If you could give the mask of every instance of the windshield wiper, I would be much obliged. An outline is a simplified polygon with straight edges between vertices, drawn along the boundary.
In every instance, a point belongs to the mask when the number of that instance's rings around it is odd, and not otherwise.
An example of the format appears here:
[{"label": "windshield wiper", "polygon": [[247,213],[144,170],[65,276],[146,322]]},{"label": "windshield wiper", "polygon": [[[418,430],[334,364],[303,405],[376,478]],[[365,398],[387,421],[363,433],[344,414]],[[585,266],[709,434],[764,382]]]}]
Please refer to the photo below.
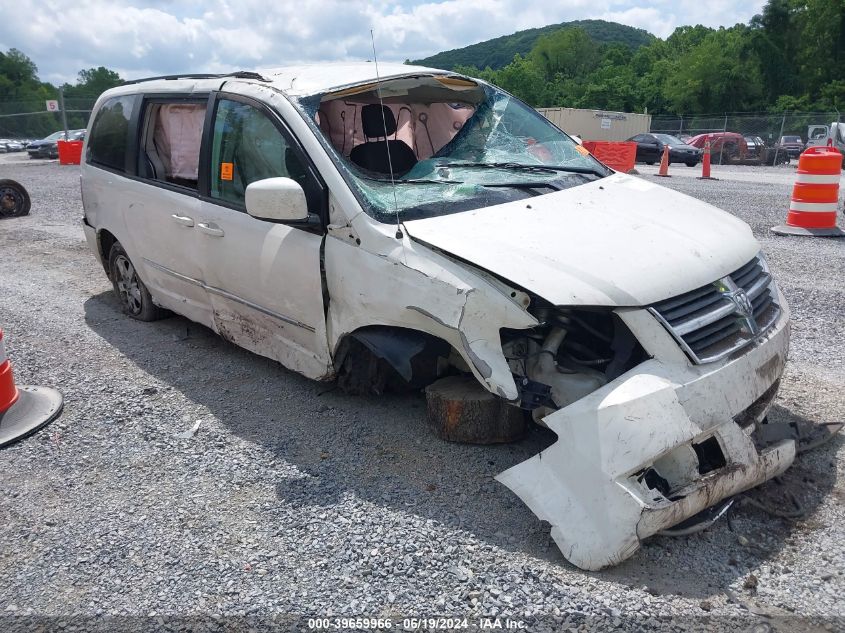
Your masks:
[{"label": "windshield wiper", "polygon": [[364,179],[381,183],[389,183],[394,182],[397,184],[463,184],[463,181],[444,179],[405,179],[397,178],[392,181],[389,179],[367,177]]},{"label": "windshield wiper", "polygon": [[590,174],[602,177],[609,175],[599,167],[591,167],[571,165],[557,165],[525,164],[510,162],[495,162],[491,163],[469,162],[457,162],[453,163],[439,163],[435,167],[454,167],[485,168],[518,170],[539,173],[544,173],[565,172],[583,174]]},{"label": "windshield wiper", "polygon": [[515,182],[493,183],[488,183],[480,184],[480,186],[487,188],[504,188],[525,189],[529,190],[538,189],[551,189],[557,191],[562,190],[562,187],[556,184],[552,181],[547,181],[545,182]]}]

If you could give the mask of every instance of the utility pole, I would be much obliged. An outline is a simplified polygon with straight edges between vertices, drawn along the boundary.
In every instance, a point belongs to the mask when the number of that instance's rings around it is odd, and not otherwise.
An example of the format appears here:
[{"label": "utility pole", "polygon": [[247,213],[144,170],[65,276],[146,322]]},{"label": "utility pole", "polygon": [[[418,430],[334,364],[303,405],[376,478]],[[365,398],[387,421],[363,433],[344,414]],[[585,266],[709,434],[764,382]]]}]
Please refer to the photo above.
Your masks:
[{"label": "utility pole", "polygon": [[69,138],[66,111],[63,92],[63,87],[59,87],[59,104],[61,112],[62,120],[64,131],[64,137],[66,141]]}]

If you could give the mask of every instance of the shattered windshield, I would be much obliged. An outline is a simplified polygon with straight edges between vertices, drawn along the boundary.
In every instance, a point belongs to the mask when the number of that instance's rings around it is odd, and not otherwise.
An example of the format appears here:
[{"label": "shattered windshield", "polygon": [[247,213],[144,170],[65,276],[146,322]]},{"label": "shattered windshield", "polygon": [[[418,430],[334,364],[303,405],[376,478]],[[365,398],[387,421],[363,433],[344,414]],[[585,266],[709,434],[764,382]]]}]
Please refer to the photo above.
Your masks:
[{"label": "shattered windshield", "polygon": [[368,214],[381,221],[410,220],[470,210],[544,194],[589,182],[611,173],[580,146],[533,109],[496,88],[461,77],[403,77],[339,93],[330,93],[299,103],[323,135],[327,147]]}]

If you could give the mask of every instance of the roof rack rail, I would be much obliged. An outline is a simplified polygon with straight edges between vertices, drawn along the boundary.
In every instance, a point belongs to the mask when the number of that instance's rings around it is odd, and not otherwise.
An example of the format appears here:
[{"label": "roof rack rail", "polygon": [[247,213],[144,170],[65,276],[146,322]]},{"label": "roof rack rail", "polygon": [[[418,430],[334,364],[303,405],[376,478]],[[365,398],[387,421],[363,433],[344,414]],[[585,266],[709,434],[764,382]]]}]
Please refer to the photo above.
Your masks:
[{"label": "roof rack rail", "polygon": [[236,71],[229,73],[210,73],[188,74],[165,75],[148,77],[124,81],[123,85],[128,85],[157,80],[203,79],[213,79],[230,77],[244,79],[252,79],[262,81],[270,81],[258,73],[250,71]]}]

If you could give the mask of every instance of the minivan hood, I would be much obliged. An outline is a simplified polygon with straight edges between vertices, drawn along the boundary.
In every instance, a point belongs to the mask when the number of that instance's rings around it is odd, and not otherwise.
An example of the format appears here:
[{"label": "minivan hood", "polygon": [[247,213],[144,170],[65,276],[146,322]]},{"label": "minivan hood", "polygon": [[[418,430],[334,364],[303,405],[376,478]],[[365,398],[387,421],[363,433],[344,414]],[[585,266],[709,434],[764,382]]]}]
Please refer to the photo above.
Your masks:
[{"label": "minivan hood", "polygon": [[615,175],[562,191],[477,210],[405,222],[409,236],[495,274],[558,305],[617,306],[644,306],[691,290],[723,277],[749,261],[760,249],[747,224],[710,205],[634,176]]}]

